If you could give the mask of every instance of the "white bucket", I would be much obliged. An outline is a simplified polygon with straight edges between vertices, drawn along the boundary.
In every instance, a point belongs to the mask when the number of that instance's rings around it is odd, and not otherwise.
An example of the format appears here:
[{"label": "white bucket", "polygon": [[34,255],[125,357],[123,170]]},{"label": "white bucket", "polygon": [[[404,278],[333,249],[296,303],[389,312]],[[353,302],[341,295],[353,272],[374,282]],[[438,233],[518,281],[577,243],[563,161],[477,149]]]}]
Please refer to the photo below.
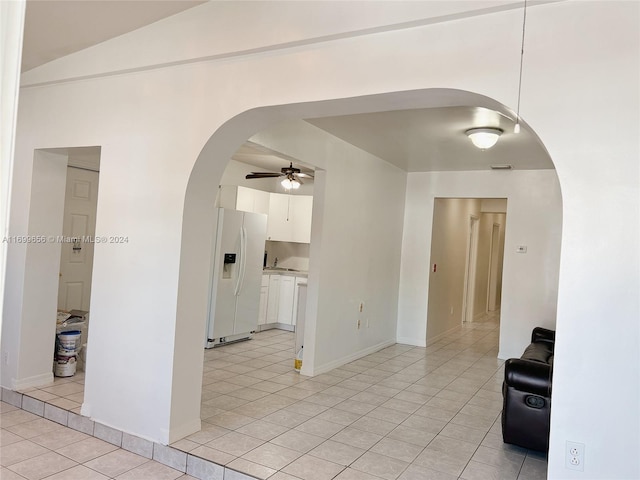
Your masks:
[{"label": "white bucket", "polygon": [[75,330],[71,330],[73,331],[68,331],[57,334],[57,352],[62,355],[75,353],[78,349],[81,337],[81,331]]},{"label": "white bucket", "polygon": [[68,377],[73,376],[76,372],[77,363],[77,359],[76,355],[63,355],[57,354],[54,363],[54,375],[57,377]]}]

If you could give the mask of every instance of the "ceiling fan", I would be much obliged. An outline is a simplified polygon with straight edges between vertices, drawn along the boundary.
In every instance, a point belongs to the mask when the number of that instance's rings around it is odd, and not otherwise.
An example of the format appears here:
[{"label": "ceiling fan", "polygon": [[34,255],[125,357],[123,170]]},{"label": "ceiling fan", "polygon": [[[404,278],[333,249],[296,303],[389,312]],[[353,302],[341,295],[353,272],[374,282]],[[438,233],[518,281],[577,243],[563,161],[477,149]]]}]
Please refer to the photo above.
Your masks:
[{"label": "ceiling fan", "polygon": [[299,188],[303,182],[300,178],[313,178],[313,174],[301,173],[301,169],[293,167],[292,162],[290,162],[290,166],[281,168],[281,173],[273,172],[252,172],[244,177],[248,179],[269,178],[284,177],[281,183],[284,188],[289,190]]}]

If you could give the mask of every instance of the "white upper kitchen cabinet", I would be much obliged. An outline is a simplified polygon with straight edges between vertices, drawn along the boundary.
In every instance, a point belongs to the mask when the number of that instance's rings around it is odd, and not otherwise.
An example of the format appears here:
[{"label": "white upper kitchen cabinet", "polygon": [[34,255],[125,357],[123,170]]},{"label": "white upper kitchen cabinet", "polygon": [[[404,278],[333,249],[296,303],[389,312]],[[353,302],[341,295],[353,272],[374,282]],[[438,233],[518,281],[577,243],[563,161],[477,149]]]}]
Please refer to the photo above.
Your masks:
[{"label": "white upper kitchen cabinet", "polygon": [[226,185],[221,185],[220,189],[218,202],[220,207],[248,212],[269,214],[270,193],[268,192],[240,186]]},{"label": "white upper kitchen cabinet", "polygon": [[267,240],[303,243],[310,243],[311,224],[312,216],[312,204],[313,200],[312,196],[302,195],[294,195],[271,193],[269,201],[269,208],[267,232]]}]

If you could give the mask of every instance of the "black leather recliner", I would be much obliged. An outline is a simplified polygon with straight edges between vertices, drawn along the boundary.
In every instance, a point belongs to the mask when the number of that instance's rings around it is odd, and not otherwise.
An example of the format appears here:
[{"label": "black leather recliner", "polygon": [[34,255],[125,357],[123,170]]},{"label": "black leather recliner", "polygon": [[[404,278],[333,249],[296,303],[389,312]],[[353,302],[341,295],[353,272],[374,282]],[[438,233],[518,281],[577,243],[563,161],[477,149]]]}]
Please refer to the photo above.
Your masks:
[{"label": "black leather recliner", "polygon": [[547,451],[549,438],[551,399],[551,380],[553,361],[555,337],[555,331],[537,327],[532,332],[531,343],[525,350],[521,358],[514,358],[506,361],[503,388],[502,430],[504,442],[539,451]]}]

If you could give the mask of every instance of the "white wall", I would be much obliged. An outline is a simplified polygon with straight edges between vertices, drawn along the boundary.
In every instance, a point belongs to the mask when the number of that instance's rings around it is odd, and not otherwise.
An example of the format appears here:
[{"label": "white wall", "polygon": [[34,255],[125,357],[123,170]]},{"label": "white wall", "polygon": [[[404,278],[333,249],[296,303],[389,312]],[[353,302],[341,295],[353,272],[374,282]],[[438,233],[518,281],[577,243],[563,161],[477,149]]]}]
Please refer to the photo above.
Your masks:
[{"label": "white wall", "polygon": [[[479,93],[472,103],[512,114],[516,99],[522,12],[508,10],[522,2],[510,3],[479,15],[442,16],[443,9],[483,8],[491,2],[418,2],[415,10],[396,9],[414,23],[395,28],[396,2],[382,2],[374,22],[362,27],[371,6],[356,2],[350,11],[337,17],[331,5],[324,3],[325,17],[288,10],[284,16],[281,4],[268,3],[268,17],[260,19],[269,30],[244,31],[242,22],[229,21],[227,30],[208,29],[205,38],[193,24],[210,25],[216,18],[215,5],[180,16],[181,22],[160,23],[31,72],[22,80],[36,86],[21,89],[11,210],[10,233],[27,232],[33,151],[42,147],[96,145],[103,146],[97,233],[127,234],[136,240],[126,247],[105,245],[95,251],[91,335],[100,334],[104,347],[89,351],[86,392],[87,409],[95,419],[162,442],[196,427],[202,352],[193,347],[205,328],[200,299],[206,296],[205,278],[206,246],[196,236],[211,237],[210,227],[200,224],[194,204],[214,202],[202,187],[193,198],[185,197],[187,182],[199,152],[215,154],[197,163],[195,174],[207,171],[201,182],[217,186],[227,160],[244,140],[268,125],[283,119],[455,103],[455,95],[436,95],[437,88]],[[529,8],[521,115],[546,145],[561,181],[563,216],[549,478],[639,478],[640,381],[637,374],[640,346],[639,263],[639,156],[639,6],[637,2],[554,2]],[[403,277],[417,280],[414,286],[403,280],[400,300],[403,335],[424,339],[426,278],[404,263]],[[8,253],[4,321],[22,322],[26,249],[18,248]],[[588,456],[583,473],[564,469],[564,445],[566,440],[585,442]],[[412,192],[434,187],[410,178],[406,215],[425,222]],[[509,211],[509,232],[523,231],[522,238],[506,239],[506,259],[513,244],[528,243],[536,226],[514,225]],[[430,235],[416,227],[415,238],[404,236],[404,249],[423,248]],[[512,265],[505,264],[505,285],[508,272],[523,267],[538,254],[531,250]],[[295,35],[275,47],[271,39],[289,30],[283,26],[297,25]],[[118,343],[134,356],[114,362],[112,346]],[[324,18],[320,43],[309,18]],[[178,63],[160,68],[135,68],[174,60]],[[233,2],[242,14],[252,12],[247,3]],[[100,77],[100,71],[128,70],[125,74]],[[197,44],[202,62],[193,61],[191,46]],[[178,309],[179,302],[197,300],[191,309]],[[552,295],[536,299],[546,305],[556,302]],[[56,79],[76,76],[84,80],[56,83]],[[539,288],[526,282],[512,285],[521,289]],[[429,265],[421,255],[413,258],[417,265]],[[26,346],[19,353],[21,358],[32,353]],[[8,375],[18,374],[11,362]],[[547,284],[557,272],[548,271]],[[218,45],[233,47],[215,52]]]},{"label": "white wall", "polygon": [[[17,112],[23,31],[26,1],[0,2],[0,141],[0,235],[4,238],[9,235],[9,219],[14,157],[14,149],[17,119]],[[0,311],[3,311],[6,271],[7,243],[3,242],[0,246],[0,291],[4,293],[0,299]],[[20,328],[16,325],[7,327],[16,331]],[[2,352],[5,352],[5,345],[2,343]],[[10,362],[6,361],[3,365],[4,368]],[[0,328],[2,325],[4,316],[0,321]]]},{"label": "white wall", "polygon": [[[7,327],[11,328],[13,335],[2,335],[2,350],[9,355],[7,364],[14,368],[2,368],[2,384],[17,389],[53,382],[53,360],[55,337],[61,245],[57,237],[62,235],[63,218],[68,155],[39,151],[34,154],[30,197],[29,201],[30,211],[26,233],[20,236],[32,240],[27,243],[8,243],[9,254],[18,249],[25,250],[25,274],[23,278],[23,285],[8,283],[7,288],[22,294],[13,301],[21,301],[22,313],[22,323],[7,322]],[[30,351],[29,356],[19,355],[24,351]]]},{"label": "white wall", "polygon": [[[397,286],[399,279],[402,223],[406,174],[397,168],[305,122],[297,121],[277,125],[256,134],[253,138],[263,145],[322,168],[316,173],[310,258],[310,269],[305,326],[305,360],[302,373],[310,374],[321,373],[395,341],[397,310]],[[362,314],[358,312],[361,301],[365,304]],[[360,315],[361,329],[356,327]],[[315,345],[310,341],[315,333]]]}]

